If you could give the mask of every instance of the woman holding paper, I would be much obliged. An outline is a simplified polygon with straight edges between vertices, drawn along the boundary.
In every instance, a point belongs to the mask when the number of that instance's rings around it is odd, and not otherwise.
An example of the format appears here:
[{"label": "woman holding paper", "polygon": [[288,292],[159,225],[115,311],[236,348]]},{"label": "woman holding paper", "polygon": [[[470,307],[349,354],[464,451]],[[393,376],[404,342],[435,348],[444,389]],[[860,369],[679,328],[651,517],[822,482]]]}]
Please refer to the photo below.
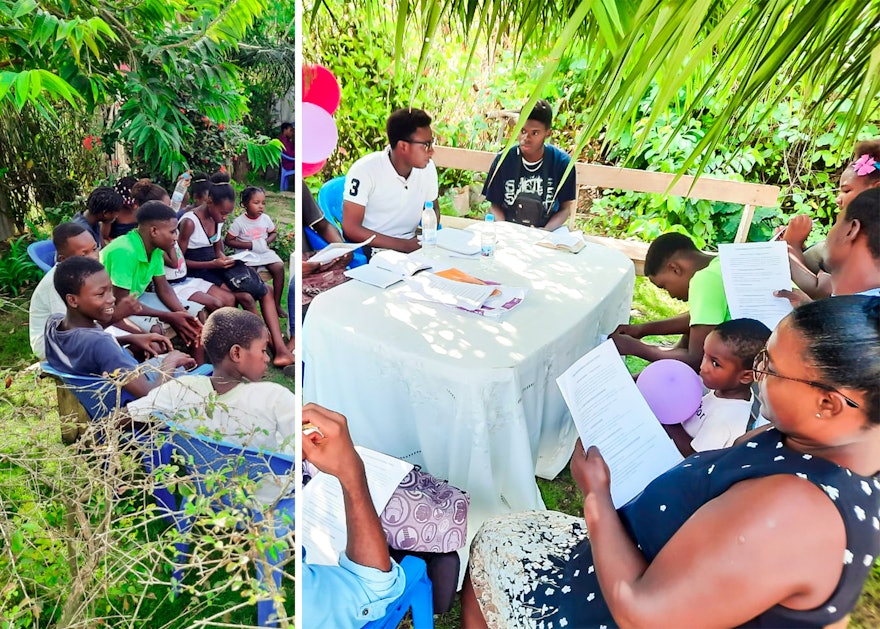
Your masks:
[{"label": "woman holding paper", "polygon": [[488,522],[474,540],[463,598],[463,626],[532,627],[631,627],[680,626],[823,627],[842,619],[855,604],[863,584],[880,551],[880,347],[880,297],[847,296],[808,304],[784,318],[754,363],[755,378],[760,384],[764,413],[774,427],[737,447],[694,455],[654,480],[637,498],[615,511],[610,494],[611,475],[598,450],[577,444],[571,465],[572,474],[584,494],[584,520],[549,512],[519,514]]}]

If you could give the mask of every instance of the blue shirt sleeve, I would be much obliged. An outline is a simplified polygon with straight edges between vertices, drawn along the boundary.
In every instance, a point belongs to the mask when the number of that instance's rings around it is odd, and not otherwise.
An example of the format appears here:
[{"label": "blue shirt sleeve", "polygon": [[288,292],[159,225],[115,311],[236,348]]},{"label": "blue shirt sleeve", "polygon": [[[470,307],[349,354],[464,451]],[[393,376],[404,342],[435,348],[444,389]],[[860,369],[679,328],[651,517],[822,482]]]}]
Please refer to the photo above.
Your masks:
[{"label": "blue shirt sleeve", "polygon": [[95,374],[100,374],[104,372],[111,373],[116,370],[129,371],[136,369],[139,363],[123,348],[119,345],[113,337],[105,332],[100,332],[92,335],[91,344],[91,357]]},{"label": "blue shirt sleeve", "polygon": [[302,565],[302,578],[303,628],[352,629],[384,616],[388,607],[402,595],[405,587],[405,576],[402,568],[392,560],[392,569],[386,573],[374,568],[365,567],[353,562],[343,553],[337,566],[312,565],[303,560]]}]

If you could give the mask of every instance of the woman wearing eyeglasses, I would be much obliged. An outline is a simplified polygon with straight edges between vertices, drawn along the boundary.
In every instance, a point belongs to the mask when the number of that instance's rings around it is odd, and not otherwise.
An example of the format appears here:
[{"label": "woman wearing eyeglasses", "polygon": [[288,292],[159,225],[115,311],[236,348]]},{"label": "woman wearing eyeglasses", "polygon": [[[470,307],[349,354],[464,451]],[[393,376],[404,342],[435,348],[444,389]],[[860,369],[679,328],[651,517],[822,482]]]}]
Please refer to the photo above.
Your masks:
[{"label": "woman wearing eyeglasses", "polygon": [[880,551],[880,297],[844,296],[808,304],[791,313],[777,328],[754,366],[765,413],[773,428],[736,447],[693,455],[652,482],[641,495],[617,511],[611,503],[609,471],[597,449],[577,445],[571,463],[572,475],[584,493],[584,520],[546,511],[515,515],[487,522],[474,540],[463,598],[463,626],[524,627],[826,627],[849,614]]}]

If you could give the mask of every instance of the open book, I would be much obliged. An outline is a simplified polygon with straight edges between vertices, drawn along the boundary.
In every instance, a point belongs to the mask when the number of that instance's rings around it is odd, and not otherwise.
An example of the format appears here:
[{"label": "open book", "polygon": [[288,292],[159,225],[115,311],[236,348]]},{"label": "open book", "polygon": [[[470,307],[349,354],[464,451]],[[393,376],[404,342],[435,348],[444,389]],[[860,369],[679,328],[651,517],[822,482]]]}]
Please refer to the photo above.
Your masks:
[{"label": "open book", "polygon": [[610,470],[612,499],[615,507],[619,508],[638,495],[652,480],[680,462],[682,456],[653,413],[630,375],[612,340],[607,340],[581,358],[556,380],[571,414],[585,448],[597,446]]},{"label": "open book", "polygon": [[[336,478],[328,474],[317,473],[301,492],[302,515],[303,521],[297,532],[302,538],[309,564],[336,565],[340,553],[345,549],[347,540],[346,519],[341,486]],[[413,466],[409,463],[357,445],[356,450],[363,461],[371,497],[377,514],[382,513],[396,488]]]},{"label": "open book", "polygon": [[570,232],[566,226],[562,226],[549,233],[535,244],[549,248],[568,251],[572,253],[577,253],[584,248],[585,244],[582,232],[578,231]]},{"label": "open book", "polygon": [[310,262],[321,263],[329,262],[371,243],[375,235],[362,242],[358,243],[332,243],[327,246],[316,253],[309,259]]},{"label": "open book", "polygon": [[412,257],[400,252],[388,250],[375,253],[368,264],[345,271],[346,276],[381,288],[385,288],[415,274],[420,271],[431,268],[431,264],[416,257]]}]

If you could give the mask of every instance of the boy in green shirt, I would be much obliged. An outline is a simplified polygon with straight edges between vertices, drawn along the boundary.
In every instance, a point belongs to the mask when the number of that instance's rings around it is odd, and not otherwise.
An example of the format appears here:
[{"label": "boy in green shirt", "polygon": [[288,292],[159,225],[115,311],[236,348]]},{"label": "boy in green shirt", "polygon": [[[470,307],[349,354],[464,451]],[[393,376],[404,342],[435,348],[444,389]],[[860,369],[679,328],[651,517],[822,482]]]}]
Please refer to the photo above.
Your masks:
[{"label": "boy in green shirt", "polygon": [[[686,363],[698,370],[702,361],[704,341],[715,326],[731,318],[722,279],[720,263],[718,257],[699,251],[690,238],[677,232],[660,235],[650,246],[645,261],[645,274],[654,285],[665,290],[673,298],[688,302],[689,312],[671,318],[640,324],[620,325],[611,335],[620,354],[637,356],[651,362],[663,359],[676,359]],[[682,334],[681,340],[672,348],[666,349],[640,341],[644,336]]]},{"label": "boy in green shirt", "polygon": [[[202,324],[184,309],[165,276],[163,253],[172,249],[177,237],[177,214],[168,206],[159,201],[149,201],[140,207],[137,214],[138,228],[114,240],[101,251],[101,260],[110,276],[116,301],[120,305],[128,295],[140,297],[152,280],[156,295],[168,311],[156,309],[142,303],[138,315],[157,318],[173,327],[186,344],[198,344]],[[114,313],[113,322],[136,313],[121,309]]]}]

